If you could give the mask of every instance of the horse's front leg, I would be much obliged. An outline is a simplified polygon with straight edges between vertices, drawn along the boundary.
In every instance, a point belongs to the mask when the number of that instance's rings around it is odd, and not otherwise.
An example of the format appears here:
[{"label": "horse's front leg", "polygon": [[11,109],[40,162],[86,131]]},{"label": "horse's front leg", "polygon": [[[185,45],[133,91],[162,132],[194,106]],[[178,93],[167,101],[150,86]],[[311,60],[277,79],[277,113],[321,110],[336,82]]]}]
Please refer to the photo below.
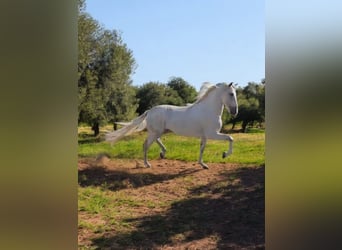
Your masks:
[{"label": "horse's front leg", "polygon": [[226,135],[228,139],[229,143],[229,146],[228,151],[223,152],[222,157],[223,158],[224,158],[232,154],[233,146],[233,138],[231,136],[227,135]]},{"label": "horse's front leg", "polygon": [[210,134],[209,139],[218,140],[228,140],[229,142],[229,144],[228,151],[224,151],[222,155],[222,158],[224,158],[232,154],[233,148],[233,141],[234,141],[232,137],[228,135],[220,133],[216,133],[211,135]]},{"label": "horse's front leg", "polygon": [[202,156],[203,158],[203,153],[205,148],[207,139],[204,137],[201,138],[200,149],[200,154],[198,163],[205,169],[208,169],[208,167],[203,161]]},{"label": "horse's front leg", "polygon": [[147,156],[148,150],[151,145],[154,141],[155,140],[159,137],[154,134],[155,133],[150,133],[145,141],[143,145],[144,157],[144,163],[145,167],[146,167],[150,168],[151,166],[151,165],[148,161]]}]

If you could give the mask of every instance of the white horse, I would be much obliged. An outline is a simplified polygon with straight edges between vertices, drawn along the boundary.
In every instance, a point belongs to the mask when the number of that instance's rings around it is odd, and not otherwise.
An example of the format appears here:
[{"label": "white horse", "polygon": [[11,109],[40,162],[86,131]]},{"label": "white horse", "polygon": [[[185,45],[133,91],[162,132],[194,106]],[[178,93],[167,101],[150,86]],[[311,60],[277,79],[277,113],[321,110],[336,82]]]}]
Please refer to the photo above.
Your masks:
[{"label": "white horse", "polygon": [[154,107],[129,123],[120,123],[125,125],[123,128],[106,134],[106,141],[114,143],[124,136],[147,128],[148,136],[143,145],[144,155],[144,163],[146,167],[152,167],[147,159],[147,150],[155,140],[161,149],[160,157],[165,158],[166,148],[162,143],[160,138],[163,133],[170,130],[179,135],[193,137],[201,138],[199,159],[198,162],[204,169],[209,169],[202,159],[203,153],[206,145],[207,139],[222,140],[230,141],[228,151],[223,152],[223,159],[232,153],[233,137],[219,132],[222,126],[222,120],[221,118],[224,105],[232,115],[236,115],[238,111],[236,92],[232,84],[221,83],[217,84],[204,83],[202,86],[198,96],[196,102],[187,106],[158,105]]}]

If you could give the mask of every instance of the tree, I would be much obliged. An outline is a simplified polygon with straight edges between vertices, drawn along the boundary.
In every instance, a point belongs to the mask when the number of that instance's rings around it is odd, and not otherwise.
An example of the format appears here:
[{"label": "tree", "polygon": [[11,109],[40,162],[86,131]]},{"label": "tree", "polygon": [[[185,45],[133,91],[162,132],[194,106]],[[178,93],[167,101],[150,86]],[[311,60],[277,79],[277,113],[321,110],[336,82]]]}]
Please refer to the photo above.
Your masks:
[{"label": "tree", "polygon": [[135,98],[135,92],[131,84],[130,76],[133,72],[135,68],[135,61],[131,52],[123,42],[119,33],[115,30],[111,31],[103,28],[89,14],[85,12],[85,1],[79,0],[78,33],[78,45],[79,49],[78,68],[78,90],[79,88],[78,98],[79,122],[83,122],[91,125],[95,136],[99,134],[99,126],[106,123],[118,121],[124,118],[128,119],[134,117],[137,106],[137,102]]},{"label": "tree", "polygon": [[83,109],[82,107],[86,99],[86,95],[89,94],[89,90],[90,84],[96,81],[96,78],[92,71],[92,68],[95,63],[96,59],[97,42],[96,41],[97,32],[101,29],[97,21],[90,17],[88,14],[84,12],[85,6],[85,0],[79,0],[78,3],[79,10],[78,21],[78,103],[79,119]]},{"label": "tree", "polygon": [[105,109],[101,97],[101,90],[97,85],[98,77],[94,69],[98,59],[98,52],[99,46],[97,40],[98,33],[103,31],[97,21],[92,18],[86,13],[84,12],[85,6],[84,1],[79,1],[78,31],[78,45],[79,49],[78,64],[78,100],[79,122],[85,122],[91,125],[94,129],[96,135],[98,132],[98,122],[104,118],[103,114]]},{"label": "tree", "polygon": [[168,83],[167,82],[167,86],[176,91],[179,96],[182,100],[182,105],[184,105],[188,103],[193,103],[196,99],[197,93],[196,89],[180,77],[172,77]]},{"label": "tree", "polygon": [[133,72],[135,68],[135,61],[131,52],[123,43],[119,34],[114,31],[110,32],[108,31],[104,34],[103,47],[103,62],[99,65],[100,69],[101,78],[104,84],[104,88],[107,93],[106,106],[107,121],[114,124],[114,130],[116,126],[115,122],[125,120],[129,120],[135,116],[138,104],[136,98],[136,94],[135,89],[131,86],[132,82],[130,76]]},{"label": "tree", "polygon": [[259,103],[258,102],[255,98],[251,99],[247,99],[241,100],[241,104],[239,104],[239,112],[237,116],[230,121],[233,125],[232,130],[237,122],[242,122],[241,127],[242,125],[242,132],[246,132],[247,128],[247,125],[251,124],[255,121],[260,121],[261,117],[258,107]]}]

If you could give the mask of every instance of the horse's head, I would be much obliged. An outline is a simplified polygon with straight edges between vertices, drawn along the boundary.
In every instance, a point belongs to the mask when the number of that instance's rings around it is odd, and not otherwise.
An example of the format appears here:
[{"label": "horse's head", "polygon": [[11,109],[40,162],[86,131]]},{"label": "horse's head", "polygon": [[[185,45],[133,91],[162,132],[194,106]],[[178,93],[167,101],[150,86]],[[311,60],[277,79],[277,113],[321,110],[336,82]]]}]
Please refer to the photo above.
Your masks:
[{"label": "horse's head", "polygon": [[226,107],[228,111],[229,111],[231,115],[236,116],[238,112],[238,106],[235,88],[233,86],[233,82],[229,83],[231,84],[225,84],[220,83],[216,85],[221,88],[222,88],[221,94],[222,92],[221,98],[222,102]]}]

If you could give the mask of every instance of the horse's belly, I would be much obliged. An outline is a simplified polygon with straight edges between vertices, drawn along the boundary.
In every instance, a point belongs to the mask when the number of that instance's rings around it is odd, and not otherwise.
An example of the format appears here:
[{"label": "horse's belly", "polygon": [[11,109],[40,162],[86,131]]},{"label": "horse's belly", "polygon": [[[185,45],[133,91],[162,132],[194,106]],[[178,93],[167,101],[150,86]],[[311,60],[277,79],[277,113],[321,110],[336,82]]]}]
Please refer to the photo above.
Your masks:
[{"label": "horse's belly", "polygon": [[201,127],[199,123],[194,121],[194,120],[189,119],[189,118],[186,113],[177,113],[177,115],[175,116],[171,116],[167,123],[166,124],[166,129],[170,130],[176,134],[184,136],[199,137],[201,136],[201,131],[202,131]]},{"label": "horse's belly", "polygon": [[182,136],[197,137],[201,137],[201,134],[199,130],[189,129],[191,130],[184,128],[176,128],[172,129],[169,129],[173,132],[178,135]]}]

